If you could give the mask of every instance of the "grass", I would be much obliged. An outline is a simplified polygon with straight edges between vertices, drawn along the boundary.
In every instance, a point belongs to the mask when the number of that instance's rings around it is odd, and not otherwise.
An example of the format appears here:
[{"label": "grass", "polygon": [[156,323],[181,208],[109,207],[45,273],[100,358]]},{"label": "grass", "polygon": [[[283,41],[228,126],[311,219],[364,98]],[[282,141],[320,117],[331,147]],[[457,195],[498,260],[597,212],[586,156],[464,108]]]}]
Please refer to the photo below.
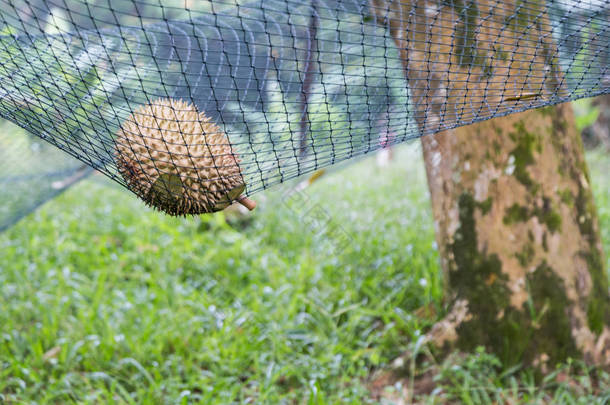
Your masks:
[{"label": "grass", "polygon": [[[370,158],[329,174],[301,193],[290,194],[288,186],[257,195],[260,206],[252,217],[242,218],[229,213],[185,219],[170,218],[145,208],[135,197],[98,177],[84,182],[49,203],[0,236],[0,403],[153,403],[294,403],[317,404],[388,402],[396,392],[415,394],[419,383],[429,375],[434,389],[419,398],[422,402],[505,403],[532,402],[603,403],[609,399],[610,376],[577,363],[563,364],[542,383],[535,383],[528,370],[515,369],[502,372],[498,360],[482,351],[465,356],[453,355],[440,365],[429,361],[413,366],[412,379],[383,388],[377,399],[370,390],[369,376],[405,352],[417,352],[422,333],[437,319],[429,313],[441,313],[441,282],[423,166],[417,146],[401,146],[389,168],[379,169]],[[610,158],[599,153],[588,155],[607,249],[610,253]]]}]

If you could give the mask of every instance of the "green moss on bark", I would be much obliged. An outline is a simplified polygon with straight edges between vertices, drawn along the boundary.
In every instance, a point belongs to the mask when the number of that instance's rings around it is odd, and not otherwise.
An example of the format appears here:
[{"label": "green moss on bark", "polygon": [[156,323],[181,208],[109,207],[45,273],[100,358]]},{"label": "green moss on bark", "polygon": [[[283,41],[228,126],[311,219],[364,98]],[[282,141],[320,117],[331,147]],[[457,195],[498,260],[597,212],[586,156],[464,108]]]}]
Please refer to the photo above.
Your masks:
[{"label": "green moss on bark", "polygon": [[454,0],[452,1],[446,1],[445,5],[452,7],[459,20],[455,33],[456,56],[461,67],[468,68],[478,67],[482,69],[484,75],[490,78],[493,73],[493,66],[487,60],[487,56],[478,49],[477,38],[476,39],[478,25],[479,11],[476,0]]},{"label": "green moss on bark", "polygon": [[[502,272],[502,262],[496,254],[489,255],[478,250],[475,213],[482,208],[469,193],[463,193],[459,199],[459,214],[460,226],[454,236],[454,241],[448,247],[455,261],[449,274],[449,282],[458,299],[466,299],[471,319],[460,324],[457,329],[458,336],[457,347],[462,350],[469,351],[482,344],[498,356],[507,365],[523,362],[530,365],[541,352],[547,354],[551,362],[557,362],[578,354],[571,336],[570,322],[567,312],[568,302],[562,280],[545,264],[527,277],[530,299],[521,310],[510,306],[511,291],[508,287],[508,276]],[[530,262],[534,252],[523,250],[521,261]]]},{"label": "green moss on bark", "polygon": [[484,215],[488,214],[491,209],[492,205],[492,201],[493,201],[491,197],[488,197],[487,199],[481,202],[477,203],[478,208],[480,208],[483,215]]},{"label": "green moss on bark", "polygon": [[539,18],[545,5],[539,0],[521,0],[516,2],[514,12],[512,13],[504,19],[504,25],[511,28],[514,32],[523,34],[526,29],[531,28]]},{"label": "green moss on bark", "polygon": [[564,190],[560,190],[557,192],[560,199],[562,203],[568,205],[569,207],[573,207],[574,203],[574,198],[573,194],[570,189],[566,189]]},{"label": "green moss on bark", "polygon": [[508,61],[508,59],[509,53],[504,50],[502,45],[498,45],[495,49],[495,57],[498,59],[502,61]]},{"label": "green moss on bark", "polygon": [[[579,356],[571,331],[571,326],[568,311],[570,303],[566,295],[563,280],[544,261],[535,271],[527,276],[528,288],[531,300],[528,304],[529,313],[524,320],[525,325],[529,324],[534,329],[532,343],[528,348],[527,357],[531,358],[543,354],[547,354],[552,365],[557,362],[566,360],[567,358]],[[525,312],[521,313],[525,316]]]},{"label": "green moss on bark", "polygon": [[514,224],[520,222],[525,222],[529,220],[531,216],[527,207],[521,206],[516,203],[507,208],[505,214],[503,218],[503,224],[508,225]]},{"label": "green moss on bark", "polygon": [[516,253],[516,257],[522,267],[528,266],[531,262],[534,257],[535,253],[535,250],[531,242],[527,243],[526,243],[524,247],[520,252]]},{"label": "green moss on bark", "polygon": [[503,218],[503,222],[505,225],[509,225],[521,222],[528,222],[532,217],[537,217],[539,222],[545,225],[552,234],[561,230],[562,220],[561,215],[553,209],[551,201],[547,198],[543,198],[543,206],[530,209],[525,206],[521,206],[515,203],[507,209]]},{"label": "green moss on bark", "polygon": [[478,252],[475,214],[477,203],[471,194],[463,193],[459,199],[459,212],[460,226],[454,235],[454,242],[448,247],[454,259],[453,268],[449,273],[449,283],[459,298],[465,298],[468,302],[469,307],[474,319],[460,325],[458,346],[463,349],[468,350],[474,349],[476,345],[488,343],[490,336],[497,336],[497,333],[489,333],[488,325],[484,325],[486,321],[491,321],[496,318],[500,308],[506,307],[509,302],[509,291],[506,285],[507,276],[501,272],[502,266],[501,262],[497,255],[486,255]]},{"label": "green moss on bark", "polygon": [[535,152],[541,153],[541,145],[539,136],[527,130],[523,121],[519,120],[514,124],[513,131],[510,132],[509,136],[516,144],[510,155],[514,157],[514,177],[534,194],[541,187],[532,180],[527,167],[535,163]]},{"label": "green moss on bark", "polygon": [[[610,296],[608,292],[608,281],[605,270],[603,255],[599,241],[600,236],[595,224],[597,217],[593,196],[590,187],[590,178],[586,162],[582,157],[582,145],[580,139],[575,139],[578,154],[575,161],[560,167],[561,171],[567,173],[578,186],[578,190],[576,196],[568,190],[560,191],[560,196],[563,201],[575,210],[576,220],[582,237],[587,241],[587,245],[581,250],[580,254],[587,264],[587,268],[592,284],[592,290],[588,296],[587,311],[587,319],[588,327],[595,333],[599,335],[602,331],[604,326],[610,326]],[[552,127],[553,133],[549,134],[555,140],[557,150],[563,150],[560,139],[571,139],[570,126],[561,112],[561,107],[548,107],[544,109],[546,115],[552,119]]]},{"label": "green moss on bark", "polygon": [[580,231],[589,243],[587,250],[581,251],[581,255],[586,261],[592,283],[592,290],[588,297],[589,301],[587,307],[587,316],[589,328],[598,335],[602,332],[604,325],[610,325],[610,297],[608,293],[608,281],[604,270],[603,255],[596,242],[599,237],[593,221],[596,217],[596,214],[592,196],[590,191],[581,186],[575,202],[576,211],[578,216],[577,220]]}]

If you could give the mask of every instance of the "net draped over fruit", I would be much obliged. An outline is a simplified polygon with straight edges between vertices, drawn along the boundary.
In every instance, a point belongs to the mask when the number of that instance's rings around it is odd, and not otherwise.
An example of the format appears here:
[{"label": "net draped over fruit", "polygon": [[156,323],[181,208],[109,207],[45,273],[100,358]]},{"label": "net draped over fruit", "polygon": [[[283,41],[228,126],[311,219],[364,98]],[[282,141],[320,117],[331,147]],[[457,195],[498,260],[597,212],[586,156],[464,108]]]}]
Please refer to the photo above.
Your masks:
[{"label": "net draped over fruit", "polygon": [[[60,157],[42,166],[39,160],[10,156],[12,148],[0,149],[0,203],[9,218],[23,206],[7,197],[25,186],[15,173],[38,173],[38,184],[68,161],[72,171],[64,176],[69,179],[86,165],[119,182],[153,206],[169,207],[169,213],[200,213],[222,209],[228,202],[318,169],[427,134],[528,109],[610,92],[610,0],[522,0],[514,8],[497,1],[484,2],[489,10],[479,10],[476,2],[464,0],[228,0],[212,1],[156,0],[0,0],[0,115],[82,162]],[[429,43],[429,51],[405,55],[401,42],[430,40],[425,34],[441,15],[449,32],[441,43]],[[464,89],[461,97],[449,97],[438,89],[444,80]],[[427,80],[410,80],[419,72],[405,72],[403,59],[410,58]],[[507,70],[503,81],[488,79],[496,65]],[[49,195],[48,187],[37,185],[37,201]],[[508,43],[500,31],[509,28],[518,34]],[[0,145],[17,143],[12,135],[1,134]],[[430,20],[430,25],[409,23],[416,17]],[[471,66],[467,74],[454,74],[456,67]],[[539,38],[529,46],[523,46],[524,38]],[[34,145],[38,142],[30,138],[18,142]],[[481,27],[473,26],[485,12]]]},{"label": "net draped over fruit", "polygon": [[161,99],[138,110],[124,122],[117,136],[116,160],[117,166],[129,188],[149,204],[173,215],[201,214],[222,210],[241,195],[245,187],[239,168],[238,160],[228,140],[218,126],[191,104],[179,100]]}]

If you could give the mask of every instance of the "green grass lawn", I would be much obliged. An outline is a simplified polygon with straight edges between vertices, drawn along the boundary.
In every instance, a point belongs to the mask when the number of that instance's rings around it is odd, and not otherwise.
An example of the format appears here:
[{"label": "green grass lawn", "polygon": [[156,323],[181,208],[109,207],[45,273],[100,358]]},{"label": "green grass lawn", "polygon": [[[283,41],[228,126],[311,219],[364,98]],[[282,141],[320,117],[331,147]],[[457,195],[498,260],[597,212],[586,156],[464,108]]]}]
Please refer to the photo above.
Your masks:
[{"label": "green grass lawn", "polygon": [[[168,403],[311,403],[377,403],[370,391],[369,377],[402,353],[420,351],[419,338],[441,314],[442,291],[424,171],[417,145],[400,146],[390,167],[379,169],[371,157],[328,174],[302,193],[288,194],[288,186],[256,195],[260,205],[250,218],[240,219],[223,214],[178,220],[148,209],[130,193],[98,177],[83,182],[0,235],[0,403]],[[529,370],[513,369],[502,373],[496,358],[481,352],[452,356],[440,365],[429,360],[413,366],[412,377],[433,373],[434,390],[419,398],[422,402],[443,403],[452,400],[465,403],[550,401],[588,403],[610,401],[610,376],[577,363],[565,364],[541,382],[534,382]],[[610,253],[610,157],[594,152],[589,159],[607,249]],[[417,377],[382,390],[391,399],[393,390],[414,394]]]}]

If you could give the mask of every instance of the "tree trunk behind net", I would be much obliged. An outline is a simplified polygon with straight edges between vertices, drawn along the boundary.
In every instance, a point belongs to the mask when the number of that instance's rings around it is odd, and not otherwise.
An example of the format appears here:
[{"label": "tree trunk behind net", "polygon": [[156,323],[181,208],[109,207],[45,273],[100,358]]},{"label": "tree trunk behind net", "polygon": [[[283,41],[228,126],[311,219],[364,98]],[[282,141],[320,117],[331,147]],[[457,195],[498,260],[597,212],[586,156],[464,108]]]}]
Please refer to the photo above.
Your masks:
[{"label": "tree trunk behind net", "polygon": [[[569,104],[516,114],[424,137],[422,141],[435,222],[437,239],[451,307],[448,316],[434,327],[430,334],[432,341],[440,347],[470,350],[481,344],[502,359],[505,365],[521,362],[545,367],[570,357],[600,364],[610,364],[610,300],[597,218],[581,141]],[[442,127],[451,118],[470,119],[484,109],[503,111],[524,106],[533,97],[547,97],[565,92],[543,2],[501,1],[408,1],[373,1],[371,7],[378,20],[386,24],[400,51],[415,107],[415,113],[421,130],[425,133]]]}]

